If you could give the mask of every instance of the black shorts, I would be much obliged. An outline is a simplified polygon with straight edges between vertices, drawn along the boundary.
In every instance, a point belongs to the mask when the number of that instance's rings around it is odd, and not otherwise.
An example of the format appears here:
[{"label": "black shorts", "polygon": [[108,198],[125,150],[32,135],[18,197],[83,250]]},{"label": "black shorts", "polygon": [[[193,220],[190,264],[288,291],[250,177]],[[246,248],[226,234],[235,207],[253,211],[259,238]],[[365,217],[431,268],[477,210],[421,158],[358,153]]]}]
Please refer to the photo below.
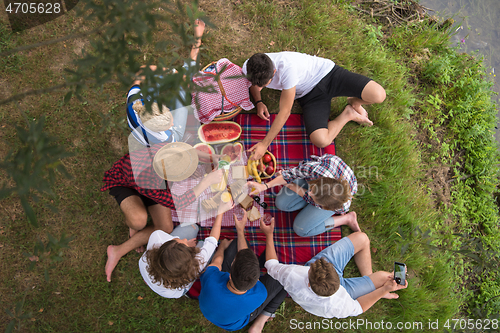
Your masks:
[{"label": "black shorts", "polygon": [[139,196],[142,201],[143,202],[145,207],[153,206],[154,205],[158,204],[158,203],[151,199],[140,194],[135,190],[129,187],[115,186],[110,189],[109,192],[110,195],[114,196],[114,197],[120,207],[121,202],[128,197],[134,195]]},{"label": "black shorts", "polygon": [[365,76],[351,72],[335,64],[333,69],[307,94],[297,100],[301,106],[307,134],[309,135],[316,130],[322,128],[328,128],[328,123],[331,110],[331,99],[338,96],[355,97],[361,99],[361,93],[366,85],[371,79]]}]

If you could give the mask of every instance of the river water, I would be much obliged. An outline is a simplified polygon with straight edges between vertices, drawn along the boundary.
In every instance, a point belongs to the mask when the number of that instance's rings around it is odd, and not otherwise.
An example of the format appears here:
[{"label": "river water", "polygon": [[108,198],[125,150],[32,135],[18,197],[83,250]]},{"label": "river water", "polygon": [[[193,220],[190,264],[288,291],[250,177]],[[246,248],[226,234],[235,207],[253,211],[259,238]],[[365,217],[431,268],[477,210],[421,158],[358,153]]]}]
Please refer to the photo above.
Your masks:
[{"label": "river water", "polygon": [[[496,93],[500,92],[500,0],[420,0],[420,4],[434,11],[435,12],[428,12],[429,15],[435,15],[439,17],[453,17],[455,22],[452,30],[453,34],[450,40],[452,45],[459,46],[461,51],[484,57],[483,63],[487,70],[487,74],[493,77],[495,83],[493,89]],[[499,95],[493,97],[497,102],[498,117],[500,120]],[[500,142],[500,130],[497,130],[495,136],[498,142]],[[496,127],[500,128],[500,124]]]}]

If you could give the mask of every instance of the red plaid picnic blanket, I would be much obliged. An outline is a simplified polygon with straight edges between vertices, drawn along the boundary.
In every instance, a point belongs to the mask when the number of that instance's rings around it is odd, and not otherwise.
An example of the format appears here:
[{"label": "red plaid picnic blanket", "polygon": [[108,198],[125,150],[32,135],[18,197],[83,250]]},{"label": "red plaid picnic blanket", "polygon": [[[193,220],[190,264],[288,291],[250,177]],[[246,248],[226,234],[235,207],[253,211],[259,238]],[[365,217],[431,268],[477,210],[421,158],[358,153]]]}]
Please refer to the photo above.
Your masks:
[{"label": "red plaid picnic blanket", "polygon": [[[299,237],[293,230],[293,222],[297,212],[288,213],[276,210],[274,199],[279,190],[276,186],[264,195],[268,207],[266,211],[275,217],[275,228],[274,239],[277,252],[280,262],[290,264],[303,264],[309,260],[316,254],[341,238],[340,227],[313,237]],[[278,168],[283,169],[297,166],[299,162],[313,155],[321,156],[326,153],[335,154],[335,148],[334,144],[324,149],[319,149],[312,144],[306,134],[302,116],[298,114],[291,114],[285,125],[268,149],[276,158]],[[261,119],[255,114],[240,114],[233,120],[241,125],[243,130],[241,140],[247,149],[264,138],[270,128],[270,124],[274,121],[276,115],[271,115],[271,123]],[[265,237],[258,226],[246,226],[246,237],[256,254],[261,254],[265,248]],[[221,238],[236,238],[236,232],[234,228],[222,228]],[[210,232],[210,227],[202,227],[198,237],[202,239],[207,238]]]},{"label": "red plaid picnic blanket", "polygon": [[238,106],[245,110],[251,110],[255,106],[250,102],[249,89],[252,83],[244,77],[241,67],[234,64],[227,59],[224,58],[219,60],[216,64],[210,66],[204,71],[194,77],[193,82],[200,87],[210,89],[206,92],[198,92],[193,94],[192,99],[192,105],[195,110],[195,116],[201,123],[208,123],[223,112],[230,112],[237,108]]}]

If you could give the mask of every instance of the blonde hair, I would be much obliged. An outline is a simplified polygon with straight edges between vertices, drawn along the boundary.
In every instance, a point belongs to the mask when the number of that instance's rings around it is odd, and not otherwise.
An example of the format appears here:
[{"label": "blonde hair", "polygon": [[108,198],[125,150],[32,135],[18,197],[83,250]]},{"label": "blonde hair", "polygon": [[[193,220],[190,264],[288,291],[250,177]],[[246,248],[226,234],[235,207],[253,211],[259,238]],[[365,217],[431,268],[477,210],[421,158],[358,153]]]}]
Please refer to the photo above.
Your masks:
[{"label": "blonde hair", "polygon": [[156,101],[152,105],[152,111],[147,113],[146,109],[141,100],[136,100],[132,107],[134,111],[136,111],[145,127],[146,127],[152,131],[159,132],[165,131],[172,127],[173,123],[173,117],[169,109],[163,104],[161,112]]}]

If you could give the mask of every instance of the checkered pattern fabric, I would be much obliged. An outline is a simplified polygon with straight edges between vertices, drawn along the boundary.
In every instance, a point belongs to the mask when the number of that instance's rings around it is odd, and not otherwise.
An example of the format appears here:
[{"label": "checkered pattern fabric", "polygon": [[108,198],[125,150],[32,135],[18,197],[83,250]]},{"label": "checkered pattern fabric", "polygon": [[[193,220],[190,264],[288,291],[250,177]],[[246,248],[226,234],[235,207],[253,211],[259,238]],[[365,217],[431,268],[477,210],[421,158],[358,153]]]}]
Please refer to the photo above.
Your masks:
[{"label": "checkered pattern fabric", "polygon": [[[285,170],[282,173],[283,179],[288,183],[299,178],[309,181],[323,177],[338,179],[343,178],[348,182],[352,196],[357,192],[357,180],[352,170],[340,157],[330,154],[326,154],[320,157],[316,156],[311,156],[311,161],[302,161],[297,167]],[[348,200],[343,206],[343,207],[334,211],[335,216],[336,215],[347,213],[351,204],[351,200]],[[321,208],[318,204],[317,205],[307,192],[303,198],[308,203]]]},{"label": "checkered pattern fabric", "polygon": [[208,88],[209,92],[198,92],[192,95],[192,105],[195,110],[195,116],[201,123],[208,123],[223,112],[230,112],[237,108],[238,106],[245,110],[249,110],[255,107],[250,101],[249,90],[251,83],[244,76],[240,67],[232,63],[228,59],[222,58],[216,64],[211,66],[193,78],[193,82],[200,87],[204,88]]},{"label": "checkered pattern fabric", "polygon": [[[198,223],[203,227],[211,227],[215,221],[215,217],[217,213],[216,209],[208,212],[203,208],[202,203],[203,201],[211,198],[215,195],[209,187],[192,203],[182,209],[172,210],[172,217],[173,221],[187,224]],[[199,179],[190,178],[180,182],[175,182],[171,187],[172,195],[180,197],[194,187],[199,183]],[[222,227],[234,227],[234,213],[240,220],[243,216],[243,210],[238,206],[223,214]],[[247,161],[247,157],[243,151],[243,153],[240,160],[232,164],[232,166],[242,165],[246,165]],[[259,227],[259,221],[254,221],[252,222],[248,222],[248,226]],[[215,151],[220,154],[220,150],[224,144],[214,146]],[[229,185],[233,183],[231,172],[228,172],[228,179]],[[263,215],[264,211],[262,207],[255,205],[259,210],[260,214]],[[259,196],[264,201],[264,195],[262,192]],[[204,169],[204,166],[199,166],[199,168]]]},{"label": "checkered pattern fabric", "polygon": [[166,207],[174,209],[182,209],[194,202],[196,198],[191,188],[181,195],[177,196],[172,194],[168,186],[166,186],[165,181],[157,175],[152,166],[152,160],[157,151],[167,143],[162,143],[150,147],[135,151],[124,156],[113,165],[111,169],[105,172],[103,179],[105,185],[99,190],[104,191],[116,186],[121,186],[135,189],[138,193],[145,196]]},{"label": "checkered pattern fabric", "polygon": [[[340,227],[313,237],[299,237],[293,230],[293,222],[297,212],[288,213],[277,210],[274,203],[275,194],[280,190],[276,187],[265,193],[265,202],[269,205],[266,211],[275,217],[275,228],[274,239],[277,252],[280,262],[290,264],[303,264],[309,260],[316,254],[341,238]],[[292,114],[281,131],[268,149],[276,157],[278,169],[287,169],[298,165],[300,161],[307,159],[312,155],[322,156],[327,153],[334,155],[336,150],[334,144],[324,149],[319,149],[312,144],[306,134],[303,120],[301,115]],[[264,121],[254,114],[239,114],[234,120],[241,125],[243,130],[241,138],[247,149],[265,137],[275,116],[271,114],[271,122]],[[265,248],[265,236],[256,225],[255,227],[246,227],[246,237],[256,254],[261,254]],[[236,232],[234,228],[222,228],[221,238],[236,238]],[[208,237],[211,228],[202,227],[199,236],[200,240]]]}]

